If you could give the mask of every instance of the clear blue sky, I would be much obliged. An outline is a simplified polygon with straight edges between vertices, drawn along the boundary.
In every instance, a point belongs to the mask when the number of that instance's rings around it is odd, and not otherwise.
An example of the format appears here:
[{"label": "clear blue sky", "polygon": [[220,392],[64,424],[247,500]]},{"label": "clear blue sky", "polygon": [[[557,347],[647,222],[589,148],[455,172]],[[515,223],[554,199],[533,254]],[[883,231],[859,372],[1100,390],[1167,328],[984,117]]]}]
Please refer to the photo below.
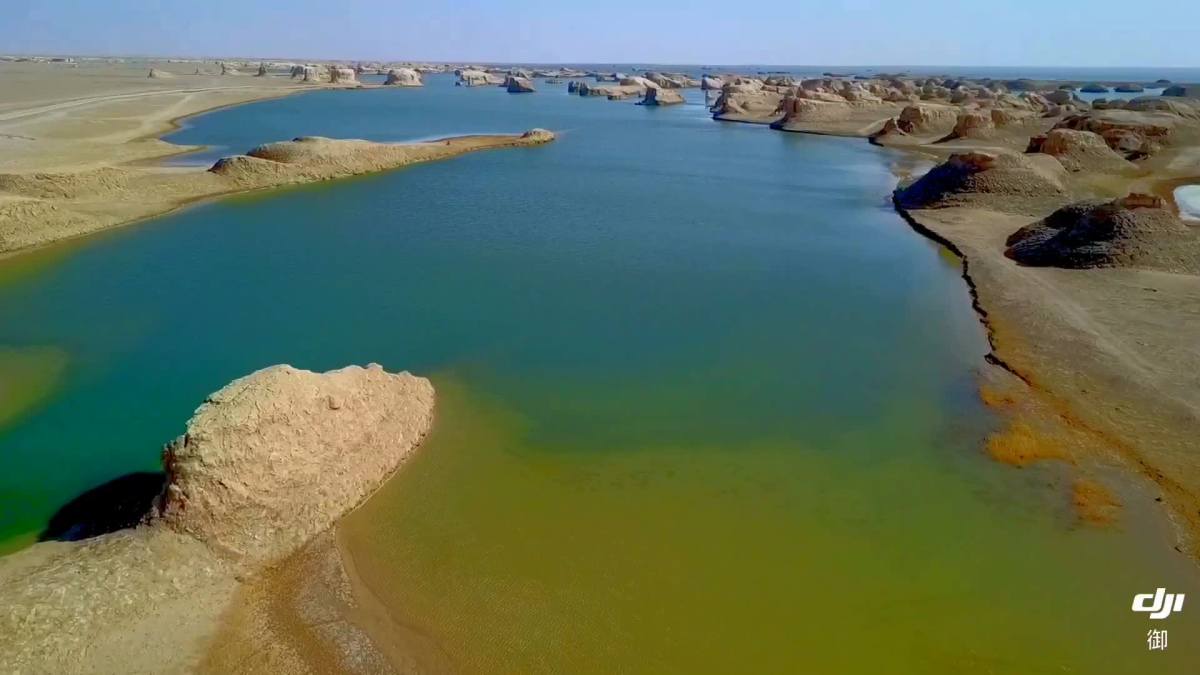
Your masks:
[{"label": "clear blue sky", "polygon": [[628,62],[742,64],[1121,66],[1200,66],[1200,0],[828,0],[813,2],[793,0],[607,0],[274,0],[0,0],[0,53],[33,53],[262,56],[397,60],[461,60],[515,62]]}]

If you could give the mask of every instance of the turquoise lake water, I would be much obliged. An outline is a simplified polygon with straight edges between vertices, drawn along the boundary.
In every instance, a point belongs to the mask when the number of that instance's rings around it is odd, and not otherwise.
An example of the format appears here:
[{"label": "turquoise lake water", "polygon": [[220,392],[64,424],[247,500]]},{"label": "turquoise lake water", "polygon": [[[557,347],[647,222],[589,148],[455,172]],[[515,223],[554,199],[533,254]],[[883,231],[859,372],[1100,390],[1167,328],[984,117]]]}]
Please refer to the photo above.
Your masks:
[{"label": "turquoise lake water", "polygon": [[57,507],[81,491],[122,474],[157,467],[159,447],[178,434],[204,396],[249,371],[282,362],[318,371],[368,361],[431,376],[440,393],[438,427],[418,457],[345,525],[345,536],[366,582],[398,619],[428,635],[457,667],[469,672],[1147,672],[1185,672],[1197,662],[1199,626],[1189,613],[1168,620],[1177,641],[1166,654],[1146,653],[1147,620],[1130,612],[1131,595],[1161,586],[1200,593],[1191,563],[1166,553],[1162,529],[1138,526],[1102,531],[1077,526],[1058,469],[1015,470],[992,463],[980,448],[997,421],[978,401],[976,376],[987,348],[955,260],[910,230],[890,208],[891,166],[904,158],[861,141],[787,134],[756,126],[714,123],[693,91],[687,106],[657,109],[565,95],[562,85],[515,97],[495,88],[455,89],[449,77],[430,77],[425,89],[314,93],[223,110],[195,118],[169,140],[215,147],[174,161],[204,162],[260,143],[303,135],[399,140],[549,127],[561,137],[545,147],[489,152],[374,176],[230,198],[49,250],[50,262],[0,284],[0,346],[50,355],[62,372],[39,403],[0,427],[0,535],[13,542],[37,533]]}]

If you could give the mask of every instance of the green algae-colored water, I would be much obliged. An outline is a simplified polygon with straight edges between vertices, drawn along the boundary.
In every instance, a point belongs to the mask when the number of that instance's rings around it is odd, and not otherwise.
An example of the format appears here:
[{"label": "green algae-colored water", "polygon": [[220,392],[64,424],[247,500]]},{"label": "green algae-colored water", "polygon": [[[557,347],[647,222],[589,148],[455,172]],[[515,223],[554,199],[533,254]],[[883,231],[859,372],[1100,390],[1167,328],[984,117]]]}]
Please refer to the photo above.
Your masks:
[{"label": "green algae-colored water", "polygon": [[[38,531],[56,507],[86,488],[131,471],[156,467],[159,445],[177,434],[203,396],[253,369],[281,362],[318,370],[371,361],[432,376],[439,391],[438,427],[417,457],[344,525],[344,537],[364,581],[398,621],[426,635],[459,669],[470,672],[901,672],[1096,673],[1193,672],[1200,659],[1194,610],[1157,623],[1129,611],[1132,595],[1159,587],[1200,594],[1194,566],[1174,552],[1154,515],[1130,506],[1120,528],[1104,531],[1077,526],[1059,469],[1013,470],[985,459],[980,444],[997,422],[977,401],[976,377],[986,346],[957,269],[889,210],[892,155],[860,141],[781,134],[764,128],[712,122],[699,104],[661,110],[567,96],[554,87],[517,97],[493,88],[462,90],[435,76],[425,89],[317,93],[221,111],[196,118],[172,140],[237,149],[302,134],[399,140],[450,134],[552,128],[562,137],[546,147],[485,153],[382,175],[229,199],[96,237],[0,285],[0,345],[62,355],[64,365],[50,388],[0,429],[0,534],[11,543]],[[1146,630],[1170,628],[1168,652],[1147,652]]]}]

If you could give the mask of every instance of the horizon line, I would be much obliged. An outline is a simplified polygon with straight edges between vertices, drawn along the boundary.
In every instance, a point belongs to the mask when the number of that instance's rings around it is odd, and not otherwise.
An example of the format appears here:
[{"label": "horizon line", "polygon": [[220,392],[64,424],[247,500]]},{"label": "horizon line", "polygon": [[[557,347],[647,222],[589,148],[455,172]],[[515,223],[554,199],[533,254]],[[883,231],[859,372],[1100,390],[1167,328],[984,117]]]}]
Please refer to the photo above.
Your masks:
[{"label": "horizon line", "polygon": [[0,56],[33,57],[122,58],[131,59],[191,59],[210,60],[229,59],[271,61],[314,61],[403,63],[420,64],[520,65],[544,65],[557,66],[580,65],[665,65],[702,67],[770,67],[873,68],[968,68],[1109,69],[1141,69],[1200,70],[1200,66],[1158,65],[1083,65],[987,64],[916,63],[894,64],[870,63],[857,64],[817,63],[743,63],[647,61],[527,61],[390,58],[314,57],[269,56],[259,55],[199,55],[175,54],[39,52],[0,52]]}]

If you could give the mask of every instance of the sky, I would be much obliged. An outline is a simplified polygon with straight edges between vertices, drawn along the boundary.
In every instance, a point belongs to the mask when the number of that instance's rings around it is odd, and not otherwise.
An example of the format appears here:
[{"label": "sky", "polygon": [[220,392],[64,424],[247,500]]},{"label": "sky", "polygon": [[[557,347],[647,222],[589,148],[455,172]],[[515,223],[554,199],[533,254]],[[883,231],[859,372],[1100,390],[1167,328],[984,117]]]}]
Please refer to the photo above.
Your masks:
[{"label": "sky", "polygon": [[1200,66],[1200,0],[994,0],[982,3],[977,0],[759,0],[745,4],[721,0],[343,0],[0,0],[0,53],[98,55],[225,56],[331,59],[459,61],[550,63],[605,63],[839,65],[1086,66]]}]

